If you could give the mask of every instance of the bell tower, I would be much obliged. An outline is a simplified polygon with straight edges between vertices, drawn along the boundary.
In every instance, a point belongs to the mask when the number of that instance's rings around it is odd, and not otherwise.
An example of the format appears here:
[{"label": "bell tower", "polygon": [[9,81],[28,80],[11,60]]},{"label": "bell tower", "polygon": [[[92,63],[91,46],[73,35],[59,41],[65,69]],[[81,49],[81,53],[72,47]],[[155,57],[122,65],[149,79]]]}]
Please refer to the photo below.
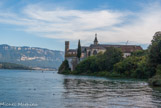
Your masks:
[{"label": "bell tower", "polygon": [[65,41],[65,55],[66,55],[69,49],[69,41]]},{"label": "bell tower", "polygon": [[95,34],[94,45],[98,45],[97,34],[98,33]]}]

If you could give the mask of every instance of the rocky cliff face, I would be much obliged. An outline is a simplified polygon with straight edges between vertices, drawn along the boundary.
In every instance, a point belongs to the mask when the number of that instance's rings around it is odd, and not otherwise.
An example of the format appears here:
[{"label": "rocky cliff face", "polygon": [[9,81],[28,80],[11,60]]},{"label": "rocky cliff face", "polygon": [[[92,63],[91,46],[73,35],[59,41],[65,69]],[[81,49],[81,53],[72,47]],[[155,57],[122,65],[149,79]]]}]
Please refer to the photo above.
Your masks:
[{"label": "rocky cliff face", "polygon": [[58,69],[58,68],[64,59],[64,52],[60,51],[56,51],[42,48],[32,47],[18,47],[6,45],[0,45],[0,62],[9,62],[14,63],[21,64],[32,67],[49,68],[54,69]]}]

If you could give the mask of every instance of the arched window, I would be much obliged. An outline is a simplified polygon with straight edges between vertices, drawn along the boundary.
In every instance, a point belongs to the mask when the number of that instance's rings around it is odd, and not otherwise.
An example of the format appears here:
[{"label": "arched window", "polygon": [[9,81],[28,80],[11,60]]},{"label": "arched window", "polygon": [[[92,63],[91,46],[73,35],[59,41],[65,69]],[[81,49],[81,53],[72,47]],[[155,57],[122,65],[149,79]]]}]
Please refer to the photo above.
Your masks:
[{"label": "arched window", "polygon": [[97,55],[97,51],[95,49],[93,52],[93,55]]},{"label": "arched window", "polygon": [[92,55],[91,54],[90,50],[88,53],[88,56]]},{"label": "arched window", "polygon": [[85,54],[87,51],[86,47],[84,50]]}]

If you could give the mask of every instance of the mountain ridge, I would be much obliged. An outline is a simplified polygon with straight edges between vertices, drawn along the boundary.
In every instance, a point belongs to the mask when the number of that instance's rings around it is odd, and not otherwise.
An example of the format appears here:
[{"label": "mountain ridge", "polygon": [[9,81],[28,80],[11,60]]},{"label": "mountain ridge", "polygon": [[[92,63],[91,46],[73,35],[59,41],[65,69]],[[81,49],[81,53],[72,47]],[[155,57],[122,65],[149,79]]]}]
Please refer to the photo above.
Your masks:
[{"label": "mountain ridge", "polygon": [[0,47],[0,62],[7,62],[21,64],[35,68],[37,67],[44,68],[58,69],[58,68],[64,59],[64,53],[65,52],[56,50],[52,50],[45,48],[36,47],[22,46],[11,46],[7,44],[1,44]]}]

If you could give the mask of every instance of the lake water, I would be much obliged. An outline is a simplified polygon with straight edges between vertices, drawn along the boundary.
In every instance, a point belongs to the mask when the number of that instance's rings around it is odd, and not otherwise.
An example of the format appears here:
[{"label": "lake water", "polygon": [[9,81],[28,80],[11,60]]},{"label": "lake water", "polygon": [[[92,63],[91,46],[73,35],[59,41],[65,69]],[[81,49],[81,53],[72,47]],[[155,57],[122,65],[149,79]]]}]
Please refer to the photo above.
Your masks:
[{"label": "lake water", "polygon": [[9,108],[161,108],[161,88],[150,88],[146,81],[132,80],[124,80],[110,79],[97,77],[85,76],[63,75],[57,74],[57,72],[49,71],[37,71],[15,70],[0,70],[0,107]]}]

